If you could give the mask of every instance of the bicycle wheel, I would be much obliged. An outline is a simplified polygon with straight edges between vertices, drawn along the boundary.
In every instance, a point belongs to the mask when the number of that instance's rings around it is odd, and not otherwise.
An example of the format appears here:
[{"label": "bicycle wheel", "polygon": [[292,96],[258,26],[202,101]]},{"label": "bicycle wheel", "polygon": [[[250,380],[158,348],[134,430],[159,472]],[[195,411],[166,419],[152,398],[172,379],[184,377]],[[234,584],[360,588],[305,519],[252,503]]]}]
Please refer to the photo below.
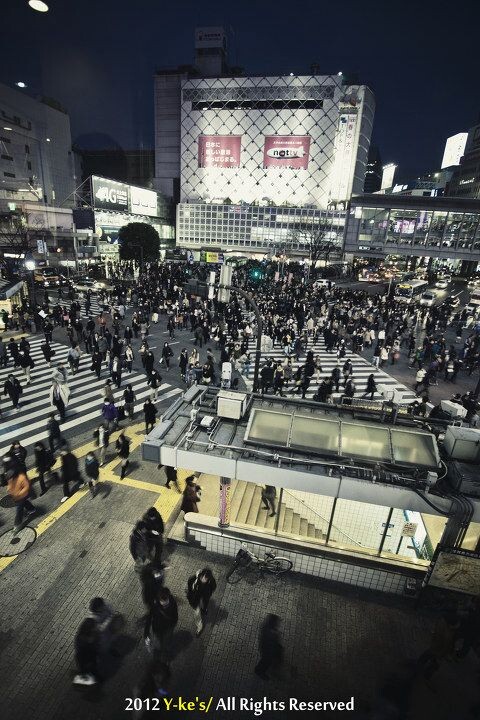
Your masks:
[{"label": "bicycle wheel", "polygon": [[287,572],[291,570],[293,566],[293,562],[286,558],[282,557],[275,557],[267,561],[266,561],[264,566],[266,570],[273,574],[282,574]]}]

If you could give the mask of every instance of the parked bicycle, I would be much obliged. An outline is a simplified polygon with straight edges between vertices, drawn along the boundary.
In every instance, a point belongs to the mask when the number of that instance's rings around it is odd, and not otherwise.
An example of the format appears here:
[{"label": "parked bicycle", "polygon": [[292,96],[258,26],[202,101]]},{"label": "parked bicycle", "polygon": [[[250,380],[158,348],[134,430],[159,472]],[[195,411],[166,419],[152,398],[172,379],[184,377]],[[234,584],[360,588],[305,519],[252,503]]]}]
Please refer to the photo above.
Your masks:
[{"label": "parked bicycle", "polygon": [[285,557],[277,556],[271,552],[266,552],[264,558],[260,558],[247,547],[246,543],[242,543],[242,547],[237,553],[234,563],[226,575],[226,580],[230,579],[235,572],[241,568],[246,568],[255,565],[260,572],[267,571],[272,574],[277,575],[283,574],[291,570],[293,566],[293,562]]}]

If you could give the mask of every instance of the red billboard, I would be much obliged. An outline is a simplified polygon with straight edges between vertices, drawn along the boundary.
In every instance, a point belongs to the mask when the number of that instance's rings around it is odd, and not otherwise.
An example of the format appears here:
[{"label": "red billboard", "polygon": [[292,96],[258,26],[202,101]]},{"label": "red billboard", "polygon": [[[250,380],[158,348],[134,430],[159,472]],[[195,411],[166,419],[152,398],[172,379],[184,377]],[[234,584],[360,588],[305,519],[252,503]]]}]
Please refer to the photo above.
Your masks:
[{"label": "red billboard", "polygon": [[264,160],[263,164],[264,168],[274,167],[300,169],[307,169],[309,160],[310,136],[296,136],[292,135],[282,136],[277,135],[273,136],[266,136],[264,146]]},{"label": "red billboard", "polygon": [[202,168],[220,167],[221,168],[237,168],[240,166],[241,146],[241,135],[200,135],[198,139],[198,166]]}]

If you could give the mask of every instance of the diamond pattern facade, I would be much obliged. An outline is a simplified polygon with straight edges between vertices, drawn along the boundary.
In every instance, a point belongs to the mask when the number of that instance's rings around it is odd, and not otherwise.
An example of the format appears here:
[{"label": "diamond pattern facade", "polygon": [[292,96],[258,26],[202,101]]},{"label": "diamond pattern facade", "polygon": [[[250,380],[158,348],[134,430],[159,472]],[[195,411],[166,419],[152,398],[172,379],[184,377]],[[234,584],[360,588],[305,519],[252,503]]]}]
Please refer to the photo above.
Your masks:
[{"label": "diamond pattern facade", "polygon": [[[373,97],[368,89],[363,87],[345,88],[337,76],[279,77],[189,79],[182,82],[181,131],[181,201],[213,202],[228,198],[235,203],[253,203],[267,200],[276,205],[286,203],[297,206],[311,205],[325,209],[329,203],[348,199],[351,193],[361,191],[373,116]],[[308,165],[306,169],[263,166],[265,136],[311,136]],[[198,167],[198,139],[200,135],[242,135],[241,167]],[[342,145],[347,141],[339,134],[344,112],[357,117],[354,136],[348,153]],[[365,157],[359,164],[358,144],[362,136],[365,147],[360,148]],[[366,92],[369,99],[371,119],[364,113]],[[341,183],[338,179],[338,173],[346,174]],[[339,187],[344,197],[335,197]]]}]

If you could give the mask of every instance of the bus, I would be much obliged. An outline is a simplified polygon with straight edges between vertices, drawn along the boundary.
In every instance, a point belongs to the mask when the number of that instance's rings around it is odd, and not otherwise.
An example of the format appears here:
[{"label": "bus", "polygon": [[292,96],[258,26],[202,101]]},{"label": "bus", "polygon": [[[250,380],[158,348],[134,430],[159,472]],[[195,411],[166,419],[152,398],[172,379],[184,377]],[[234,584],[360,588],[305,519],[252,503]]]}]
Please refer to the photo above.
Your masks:
[{"label": "bus", "polygon": [[413,302],[428,288],[428,281],[419,279],[417,280],[412,280],[408,282],[402,282],[397,285],[396,284],[394,298],[399,302],[404,302],[409,303]]}]

